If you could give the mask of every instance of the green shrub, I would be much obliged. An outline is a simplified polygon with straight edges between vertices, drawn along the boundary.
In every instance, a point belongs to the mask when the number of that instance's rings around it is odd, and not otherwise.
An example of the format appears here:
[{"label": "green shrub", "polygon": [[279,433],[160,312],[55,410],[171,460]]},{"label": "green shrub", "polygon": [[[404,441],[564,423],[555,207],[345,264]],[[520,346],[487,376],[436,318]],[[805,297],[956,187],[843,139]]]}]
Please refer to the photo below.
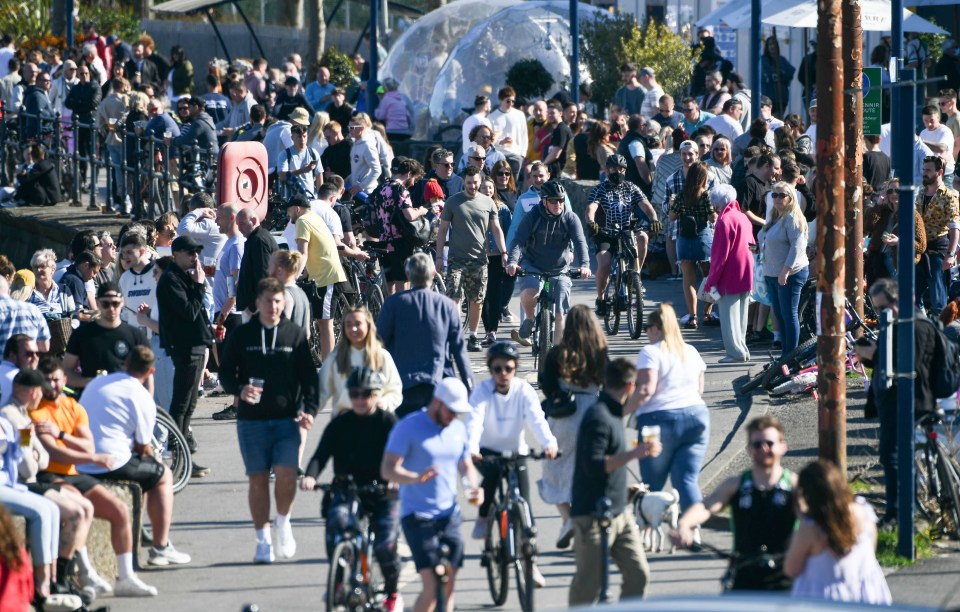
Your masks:
[{"label": "green shrub", "polygon": [[543,97],[546,93],[555,83],[553,76],[549,73],[540,61],[536,59],[525,59],[514,63],[507,72],[506,83],[516,91],[518,98],[532,100]]},{"label": "green shrub", "polygon": [[347,54],[340,51],[334,46],[330,46],[324,52],[319,61],[319,65],[327,66],[331,74],[331,82],[338,87],[346,88],[352,85],[354,81],[354,69],[352,59]]}]

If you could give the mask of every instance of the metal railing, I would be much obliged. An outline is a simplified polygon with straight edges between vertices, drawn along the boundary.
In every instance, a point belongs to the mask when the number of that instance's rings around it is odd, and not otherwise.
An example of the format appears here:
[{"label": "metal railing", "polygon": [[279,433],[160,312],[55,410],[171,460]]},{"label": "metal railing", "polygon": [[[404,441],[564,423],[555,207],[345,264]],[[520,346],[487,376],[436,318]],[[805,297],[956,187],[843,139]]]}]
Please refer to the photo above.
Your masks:
[{"label": "metal railing", "polygon": [[[22,106],[14,117],[10,117],[1,103],[3,120],[0,124],[0,183],[14,185],[18,170],[24,161],[23,148],[36,142],[44,148],[47,159],[53,161],[64,197],[74,206],[81,206],[86,195],[91,210],[98,209],[98,184],[101,171],[106,173],[106,206],[126,208],[127,199],[134,219],[155,218],[166,211],[177,211],[176,202],[185,195],[201,192],[216,193],[218,151],[165,143],[163,138],[143,134],[143,125],[131,131],[124,122],[117,122],[102,130],[93,122],[83,122],[72,117],[64,118],[58,113],[52,115],[30,114]],[[118,136],[121,143],[107,145],[110,136]]]}]

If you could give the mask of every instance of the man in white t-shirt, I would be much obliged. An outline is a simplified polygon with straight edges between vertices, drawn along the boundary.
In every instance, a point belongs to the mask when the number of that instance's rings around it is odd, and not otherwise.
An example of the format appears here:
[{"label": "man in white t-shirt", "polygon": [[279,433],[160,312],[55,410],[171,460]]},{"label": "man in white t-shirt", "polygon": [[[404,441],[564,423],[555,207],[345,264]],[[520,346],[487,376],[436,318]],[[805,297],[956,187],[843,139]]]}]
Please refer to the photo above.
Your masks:
[{"label": "man in white t-shirt", "polygon": [[952,154],[954,141],[953,133],[949,128],[940,123],[940,112],[937,106],[931,105],[923,108],[922,117],[925,128],[919,133],[920,140],[938,156],[944,160],[944,171],[943,180],[945,185],[952,188],[953,178],[955,170],[955,161]]},{"label": "man in white t-shirt", "polygon": [[659,102],[664,93],[663,89],[656,80],[655,71],[650,67],[642,67],[637,74],[638,81],[646,91],[641,107],[640,114],[645,118],[650,118],[657,114],[659,109]]},{"label": "man in white t-shirt", "polygon": [[203,259],[212,258],[216,260],[226,240],[225,236],[221,234],[215,220],[216,216],[215,210],[216,204],[213,198],[210,194],[202,192],[192,195],[188,202],[189,211],[181,220],[177,229],[177,236],[189,235],[199,244],[203,246]]},{"label": "man in white t-shirt", "polygon": [[281,153],[277,169],[279,174],[280,181],[285,183],[294,195],[299,193],[310,199],[314,199],[316,195],[316,188],[323,183],[323,169],[320,158],[320,154],[314,149],[307,146],[307,126],[293,125],[291,129],[292,146],[286,149]]},{"label": "man in white t-shirt", "polygon": [[528,149],[528,133],[525,113],[515,107],[516,101],[516,91],[511,87],[507,86],[500,89],[498,93],[499,105],[488,117],[494,131],[495,140],[497,145],[521,157],[525,157]]},{"label": "man in white t-shirt", "polygon": [[120,277],[119,282],[120,291],[126,305],[120,313],[121,320],[129,325],[140,328],[146,334],[147,338],[151,338],[153,334],[152,329],[139,323],[137,315],[141,305],[146,305],[152,314],[157,312],[156,289],[157,283],[154,277],[154,270],[155,264],[152,256],[142,235],[134,232],[128,232],[121,241],[120,256],[126,270]]},{"label": "man in white t-shirt", "polygon": [[723,103],[722,112],[718,115],[708,121],[706,125],[714,129],[718,135],[722,135],[732,142],[739,136],[743,134],[743,129],[740,122],[740,119],[743,112],[743,106],[741,100],[734,98],[730,98]]},{"label": "man in white t-shirt", "polygon": [[96,452],[110,455],[113,459],[113,470],[96,464],[82,464],[76,466],[79,472],[95,476],[101,480],[134,481],[140,485],[146,498],[146,506],[153,530],[153,545],[148,563],[159,566],[188,564],[191,560],[190,556],[175,549],[169,539],[173,508],[172,476],[164,464],[153,456],[154,451],[151,443],[157,418],[157,409],[152,395],[144,386],[154,371],[154,354],[148,347],[138,346],[132,349],[127,358],[125,371],[96,377],[85,387],[80,400],[87,412]]}]

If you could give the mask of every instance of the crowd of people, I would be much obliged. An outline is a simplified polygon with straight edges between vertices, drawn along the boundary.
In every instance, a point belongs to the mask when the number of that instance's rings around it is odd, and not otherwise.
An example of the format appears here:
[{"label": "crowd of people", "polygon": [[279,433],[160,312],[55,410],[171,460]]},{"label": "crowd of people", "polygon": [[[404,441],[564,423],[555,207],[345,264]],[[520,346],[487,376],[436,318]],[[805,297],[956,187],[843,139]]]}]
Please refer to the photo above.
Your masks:
[{"label": "crowd of people", "polygon": [[[121,122],[169,143],[213,151],[226,140],[260,140],[267,149],[271,187],[282,193],[269,217],[203,192],[181,194],[178,211],[126,223],[119,233],[78,231],[61,261],[51,249],[39,250],[20,271],[0,255],[0,427],[4,433],[0,503],[27,519],[34,568],[28,598],[68,597],[83,587],[132,597],[158,594],[133,572],[130,515],[102,483],[115,479],[140,483],[153,529],[149,565],[189,564],[169,539],[174,507],[170,474],[152,443],[157,406],[169,413],[195,455],[203,448],[190,426],[200,393],[218,389],[234,399],[212,418],[236,423],[256,541],[253,562],[266,565],[297,554],[290,518],[297,490],[310,491],[331,459],[335,475],[361,484],[391,483],[362,500],[374,526],[389,610],[402,609],[397,542],[402,531],[423,583],[414,609],[434,608],[438,551],[445,544],[449,552],[448,608],[464,553],[458,480],[478,513],[471,536],[485,538],[499,472],[482,460],[487,453],[528,453],[527,428],[547,455],[537,493],[564,519],[555,546],[574,549],[578,569],[568,597],[571,605],[595,602],[600,590],[600,537],[607,537],[624,578],[623,596],[642,596],[651,577],[627,495],[627,466],[635,461],[650,490],[676,487],[683,516],[674,540],[687,545],[698,540],[697,526],[729,504],[736,522],[757,527],[736,530],[735,552],[781,555],[769,572],[742,572],[733,588],[785,590],[830,598],[890,602],[873,555],[876,517],[867,505],[848,496],[843,474],[828,464],[813,463],[796,476],[779,465],[786,448],[782,425],[766,416],[746,428],[753,467],[704,498],[698,480],[710,435],[710,412],[702,397],[707,364],[683,335],[702,326],[720,326],[726,362],[747,362],[759,345],[790,352],[799,344],[799,292],[815,273],[816,96],[806,96],[804,112],[787,113],[785,93],[764,84],[759,117],[750,119],[751,92],[703,34],[690,95],[676,100],[657,84],[655,69],[626,64],[607,119],[589,114],[597,101],[575,101],[562,92],[548,100],[521,100],[509,85],[497,90],[497,107],[482,94],[463,123],[461,154],[435,144],[422,161],[394,154],[390,145],[411,133],[409,105],[389,78],[372,117],[360,84],[362,59],[353,91],[333,87],[326,65],[308,78],[296,53],[277,69],[262,60],[208,75],[206,95],[193,92],[193,66],[178,46],[167,64],[146,34],[132,45],[100,37],[90,23],[82,51],[63,59],[55,52],[0,66],[5,121],[40,89],[53,111],[98,125],[111,157],[128,145],[114,127]],[[953,168],[960,144],[956,89],[944,89],[925,109],[915,148],[924,188],[916,200],[917,301],[929,316],[955,323],[959,301],[951,283],[960,229]],[[685,314],[664,303],[646,315],[644,343],[635,361],[611,358],[597,318],[613,306],[603,296],[623,229],[632,233],[632,274],[681,280]],[[889,125],[879,137],[867,136],[864,159],[867,276],[876,309],[896,308],[898,182],[891,175]],[[555,344],[541,364],[537,379],[547,403],[517,374],[521,346],[532,345],[535,308],[546,277],[551,279]],[[887,523],[896,516],[895,390],[873,385],[881,411],[881,458],[887,477]],[[359,305],[337,311],[334,304],[353,301],[348,259],[364,264],[375,256],[383,273],[385,301],[377,314]],[[109,520],[120,575],[113,586],[98,575],[86,554],[85,537],[93,516]],[[596,249],[596,308],[573,304],[571,276],[591,277],[590,241]],[[326,511],[329,549],[349,518],[347,507],[334,494]],[[305,465],[306,433],[327,408],[334,415]],[[109,204],[124,216],[135,198],[119,175]],[[582,212],[571,205],[572,179],[595,182]],[[610,499],[611,528],[602,536],[594,514],[598,497]],[[484,351],[490,378],[475,384],[468,353]],[[660,431],[629,445],[625,417],[637,428]],[[3,567],[30,570],[15,551]],[[531,495],[525,464],[520,465],[520,492]],[[506,343],[499,324],[520,319]],[[288,219],[283,233],[269,231],[282,211]],[[92,132],[80,129],[76,147],[89,147]],[[211,473],[194,458],[192,478]],[[519,292],[519,314],[509,310]]]}]

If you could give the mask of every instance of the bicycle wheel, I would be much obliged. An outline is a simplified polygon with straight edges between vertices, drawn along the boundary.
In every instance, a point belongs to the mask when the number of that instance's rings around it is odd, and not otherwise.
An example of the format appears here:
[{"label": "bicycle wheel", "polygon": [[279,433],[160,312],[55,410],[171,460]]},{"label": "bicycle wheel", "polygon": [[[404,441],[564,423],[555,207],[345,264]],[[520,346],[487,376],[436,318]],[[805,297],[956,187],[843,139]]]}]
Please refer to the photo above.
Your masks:
[{"label": "bicycle wheel", "polygon": [[768,369],[775,367],[775,362],[770,362],[763,367],[759,373],[754,376],[749,380],[739,387],[740,394],[748,394],[760,387],[760,386],[764,379],[768,374]]},{"label": "bicycle wheel", "polygon": [[630,276],[630,281],[628,287],[628,296],[629,308],[627,314],[628,331],[631,338],[635,340],[639,339],[643,332],[644,308],[643,291],[639,273],[633,272]]},{"label": "bicycle wheel", "polygon": [[159,447],[162,460],[171,473],[173,482],[173,493],[177,493],[186,487],[191,476],[193,464],[185,435],[180,430],[168,412],[157,406],[157,421],[154,433],[154,439]]},{"label": "bicycle wheel", "polygon": [[789,354],[784,356],[765,372],[765,376],[760,385],[768,392],[790,379],[800,370],[814,363],[816,359],[816,337],[812,337],[801,344]]},{"label": "bicycle wheel", "polygon": [[375,284],[369,282],[365,298],[366,300],[366,305],[371,314],[372,319],[375,321],[377,320],[384,301],[384,297],[381,288]]},{"label": "bicycle wheel", "polygon": [[347,611],[351,609],[349,599],[352,589],[352,577],[354,573],[354,568],[357,558],[355,545],[352,541],[346,540],[337,544],[331,557],[328,575],[326,601],[326,612]]},{"label": "bicycle wheel", "polygon": [[[620,320],[620,314],[618,301],[618,297],[620,289],[621,277],[617,267],[613,267],[611,271],[611,275],[605,289],[603,298],[606,310],[604,317],[604,327],[607,334],[612,336],[617,334],[619,330]],[[617,262],[613,263],[618,266]]]},{"label": "bicycle wheel", "polygon": [[386,597],[384,577],[379,563],[376,559],[372,544],[368,545],[361,559],[361,565],[366,568],[365,577],[367,596],[367,601],[372,605],[379,606]]},{"label": "bicycle wheel", "polygon": [[941,531],[949,534],[955,538],[960,538],[960,481],[960,475],[950,460],[949,454],[939,441],[936,446],[938,475],[940,480],[940,508],[943,521]]},{"label": "bicycle wheel", "polygon": [[346,312],[350,307],[348,302],[341,292],[334,291],[333,303],[331,307],[331,318],[333,322],[334,332],[334,345],[339,341],[342,330],[343,319]]},{"label": "bicycle wheel", "polygon": [[525,550],[525,543],[524,534],[528,528],[525,524],[521,513],[518,508],[511,523],[511,529],[514,544],[513,548],[514,554],[513,563],[515,570],[520,605],[523,612],[532,612],[534,608],[534,595],[535,587],[532,576],[533,568],[533,555]]},{"label": "bicycle wheel", "polygon": [[539,332],[537,340],[535,358],[535,367],[538,367],[544,363],[551,347],[552,325],[551,314],[549,309],[544,308],[538,313],[539,323]]},{"label": "bicycle wheel", "polygon": [[930,451],[929,443],[925,441],[922,445],[918,444],[915,454],[915,498],[917,507],[928,521],[933,524],[938,524],[940,515],[938,493],[940,489],[939,479],[935,466],[935,459]]},{"label": "bicycle wheel", "polygon": [[[320,341],[320,320],[315,318],[311,318],[311,333],[308,342],[315,367],[320,368],[322,364],[322,349]],[[335,322],[335,332],[337,325]]]},{"label": "bicycle wheel", "polygon": [[492,520],[485,541],[483,555],[483,563],[485,564],[488,587],[495,606],[502,606],[505,602],[507,597],[509,582],[509,568],[507,562],[507,550],[505,536],[505,530],[507,515],[505,510],[498,510],[496,519]]}]

